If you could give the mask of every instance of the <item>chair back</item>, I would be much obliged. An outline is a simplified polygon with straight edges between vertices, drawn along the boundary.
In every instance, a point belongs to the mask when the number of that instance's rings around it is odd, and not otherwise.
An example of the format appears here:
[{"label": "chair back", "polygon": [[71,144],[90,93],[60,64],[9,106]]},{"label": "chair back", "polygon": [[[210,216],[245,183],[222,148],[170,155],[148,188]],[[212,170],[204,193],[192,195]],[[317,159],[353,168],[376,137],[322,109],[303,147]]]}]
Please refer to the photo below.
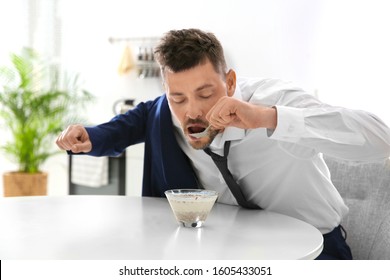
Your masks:
[{"label": "chair back", "polygon": [[349,209],[349,213],[342,222],[347,232],[347,243],[350,245],[352,253],[354,259],[390,259],[390,167],[389,160],[382,162],[357,163],[324,156],[326,162],[331,173],[331,179],[343,198]]}]

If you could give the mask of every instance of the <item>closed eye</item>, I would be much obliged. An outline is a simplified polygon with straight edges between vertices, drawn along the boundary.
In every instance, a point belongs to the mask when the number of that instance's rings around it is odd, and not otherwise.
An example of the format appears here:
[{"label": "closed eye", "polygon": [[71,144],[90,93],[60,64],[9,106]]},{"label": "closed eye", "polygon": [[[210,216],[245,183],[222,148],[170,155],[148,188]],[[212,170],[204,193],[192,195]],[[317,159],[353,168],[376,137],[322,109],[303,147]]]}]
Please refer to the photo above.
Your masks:
[{"label": "closed eye", "polygon": [[184,102],[186,98],[184,96],[180,95],[176,95],[169,97],[169,100],[174,103],[177,104],[183,103]]},{"label": "closed eye", "polygon": [[184,103],[185,99],[178,99],[180,100],[175,99],[171,99],[171,101],[177,104]]},{"label": "closed eye", "polygon": [[199,98],[203,99],[207,99],[212,97],[214,94],[214,90],[213,90],[209,88],[203,90],[197,94]]},{"label": "closed eye", "polygon": [[206,95],[200,95],[199,97],[203,99],[207,99],[211,97],[212,95],[213,94],[210,94]]}]

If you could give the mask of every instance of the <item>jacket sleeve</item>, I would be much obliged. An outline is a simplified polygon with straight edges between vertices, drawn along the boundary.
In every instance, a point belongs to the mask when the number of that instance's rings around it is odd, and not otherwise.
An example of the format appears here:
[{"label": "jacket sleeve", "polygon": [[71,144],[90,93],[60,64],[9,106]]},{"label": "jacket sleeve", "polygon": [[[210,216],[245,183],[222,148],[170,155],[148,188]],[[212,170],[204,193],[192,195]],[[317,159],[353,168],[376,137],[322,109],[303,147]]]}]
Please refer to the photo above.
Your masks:
[{"label": "jacket sleeve", "polygon": [[148,112],[153,105],[154,101],[150,101],[145,103],[141,103],[134,108],[125,113],[116,116],[108,122],[92,127],[85,127],[88,133],[92,144],[92,150],[87,154],[94,156],[116,156],[123,152],[128,146],[140,143],[145,141],[146,126],[148,119]]}]

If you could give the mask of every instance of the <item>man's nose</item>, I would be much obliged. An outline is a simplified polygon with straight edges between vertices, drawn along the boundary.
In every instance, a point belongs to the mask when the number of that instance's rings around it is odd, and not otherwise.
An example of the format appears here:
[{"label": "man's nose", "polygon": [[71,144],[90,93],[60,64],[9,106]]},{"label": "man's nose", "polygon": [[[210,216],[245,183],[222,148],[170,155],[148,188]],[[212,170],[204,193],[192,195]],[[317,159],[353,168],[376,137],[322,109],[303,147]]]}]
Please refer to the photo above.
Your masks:
[{"label": "man's nose", "polygon": [[195,103],[189,103],[187,109],[187,117],[191,119],[195,119],[202,116],[203,114],[202,109],[200,105]]}]

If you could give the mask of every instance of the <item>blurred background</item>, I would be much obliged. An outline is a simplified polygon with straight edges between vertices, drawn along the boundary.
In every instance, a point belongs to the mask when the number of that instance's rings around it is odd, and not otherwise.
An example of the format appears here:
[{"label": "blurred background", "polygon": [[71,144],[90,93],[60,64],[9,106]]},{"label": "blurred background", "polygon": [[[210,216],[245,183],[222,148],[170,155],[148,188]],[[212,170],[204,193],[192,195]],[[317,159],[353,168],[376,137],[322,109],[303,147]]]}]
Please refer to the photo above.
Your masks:
[{"label": "blurred background", "polygon": [[[374,0],[241,0],[209,1],[155,0],[143,1],[121,0],[4,0],[0,2],[0,65],[5,64],[11,52],[17,52],[24,46],[31,47],[61,64],[68,72],[80,74],[84,87],[97,98],[85,109],[89,124],[96,124],[110,120],[123,107],[123,100],[130,99],[137,103],[154,98],[163,93],[160,79],[156,70],[151,51],[157,40],[169,29],[198,28],[215,33],[224,46],[229,68],[235,69],[238,76],[272,77],[291,81],[325,102],[334,105],[370,111],[390,125],[390,114],[387,103],[390,87],[388,83],[390,59],[389,16],[390,10],[388,1]],[[48,195],[67,195],[69,191],[69,164],[67,155],[62,153],[47,161],[43,169],[49,172]],[[126,195],[140,195],[143,155],[142,144],[126,150]],[[15,169],[15,165],[0,153],[0,173]],[[0,120],[0,146],[8,139]]]}]

